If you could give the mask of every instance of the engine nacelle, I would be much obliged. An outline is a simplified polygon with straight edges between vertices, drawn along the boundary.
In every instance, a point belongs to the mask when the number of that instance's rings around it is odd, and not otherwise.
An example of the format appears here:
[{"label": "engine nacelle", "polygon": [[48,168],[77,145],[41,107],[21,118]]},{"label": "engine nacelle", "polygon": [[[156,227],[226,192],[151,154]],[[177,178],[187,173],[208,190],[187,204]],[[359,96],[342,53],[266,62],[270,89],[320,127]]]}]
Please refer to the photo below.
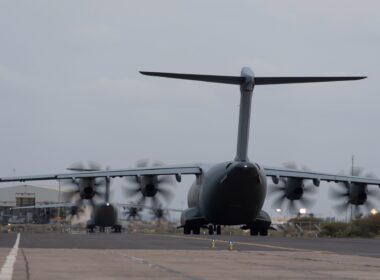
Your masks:
[{"label": "engine nacelle", "polygon": [[94,178],[81,178],[79,181],[79,192],[81,199],[91,199],[95,196],[96,192],[96,179]]},{"label": "engine nacelle", "polygon": [[141,176],[139,177],[138,178],[138,183],[140,183],[140,189],[142,194],[146,197],[154,197],[157,193],[158,180],[158,176]]},{"label": "engine nacelle", "polygon": [[354,205],[362,205],[366,202],[368,197],[367,192],[368,194],[368,189],[366,184],[355,183],[351,183],[349,187],[350,187],[349,196],[349,203],[353,204]]},{"label": "engine nacelle", "polygon": [[304,193],[304,186],[303,179],[301,178],[289,178],[286,180],[285,187],[285,197],[290,200],[297,200],[301,199]]}]

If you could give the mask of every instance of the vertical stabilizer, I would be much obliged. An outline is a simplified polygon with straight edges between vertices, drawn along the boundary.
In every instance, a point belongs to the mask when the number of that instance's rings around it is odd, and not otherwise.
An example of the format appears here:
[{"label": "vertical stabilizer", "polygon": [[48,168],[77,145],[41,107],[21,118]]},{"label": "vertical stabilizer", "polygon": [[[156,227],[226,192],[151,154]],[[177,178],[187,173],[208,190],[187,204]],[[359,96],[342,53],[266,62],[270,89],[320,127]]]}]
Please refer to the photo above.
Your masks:
[{"label": "vertical stabilizer", "polygon": [[235,158],[235,161],[249,161],[247,154],[248,154],[249,130],[250,123],[251,105],[253,90],[256,85],[287,84],[298,83],[323,82],[354,80],[358,80],[366,78],[365,76],[349,76],[343,77],[339,76],[325,77],[255,77],[253,71],[247,67],[243,67],[240,76],[230,76],[210,75],[190,74],[159,72],[150,72],[142,71],[139,73],[146,75],[170,78],[201,81],[204,82],[208,82],[239,85],[241,94],[240,103],[239,118],[237,144],[237,150]]},{"label": "vertical stabilizer", "polygon": [[248,156],[249,129],[250,127],[251,104],[254,85],[255,79],[253,71],[249,67],[244,67],[241,71],[242,83],[240,87],[240,98],[239,121],[238,125],[237,148],[235,161],[249,161]]}]

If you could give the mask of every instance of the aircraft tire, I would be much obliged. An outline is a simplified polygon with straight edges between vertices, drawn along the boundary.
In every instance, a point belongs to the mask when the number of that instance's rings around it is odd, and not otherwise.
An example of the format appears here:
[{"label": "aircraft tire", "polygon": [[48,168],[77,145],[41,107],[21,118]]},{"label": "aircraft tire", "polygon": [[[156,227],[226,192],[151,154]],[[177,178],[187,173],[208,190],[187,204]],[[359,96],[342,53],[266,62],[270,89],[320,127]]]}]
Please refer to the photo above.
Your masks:
[{"label": "aircraft tire", "polygon": [[214,233],[214,229],[213,225],[209,225],[208,227],[208,231],[209,235],[213,235]]},{"label": "aircraft tire", "polygon": [[94,233],[94,231],[95,227],[92,225],[87,225],[87,232],[90,233]]},{"label": "aircraft tire", "polygon": [[217,225],[216,228],[216,233],[217,235],[221,235],[221,225]]},{"label": "aircraft tire", "polygon": [[252,228],[250,230],[250,235],[253,236],[258,236],[259,232],[256,230]]},{"label": "aircraft tire", "polygon": [[191,228],[185,226],[183,229],[184,229],[184,233],[185,235],[189,235],[191,232]]},{"label": "aircraft tire", "polygon": [[113,227],[114,233],[121,233],[122,228],[121,225],[114,225]]},{"label": "aircraft tire", "polygon": [[200,227],[197,227],[193,228],[193,234],[198,235],[200,234]]}]

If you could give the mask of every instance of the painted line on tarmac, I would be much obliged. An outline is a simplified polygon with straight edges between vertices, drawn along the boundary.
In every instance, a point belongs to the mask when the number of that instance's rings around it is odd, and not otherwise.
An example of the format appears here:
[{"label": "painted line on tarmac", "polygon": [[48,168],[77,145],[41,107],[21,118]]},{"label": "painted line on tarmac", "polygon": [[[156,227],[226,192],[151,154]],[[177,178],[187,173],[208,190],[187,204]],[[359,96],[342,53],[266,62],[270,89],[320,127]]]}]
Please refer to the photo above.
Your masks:
[{"label": "painted line on tarmac", "polygon": [[[287,247],[272,245],[249,242],[233,241],[232,239],[233,244],[242,245],[254,246],[258,247],[274,249],[285,250],[290,251],[309,252],[311,251],[320,252],[320,251],[304,249],[295,248],[291,247]],[[206,241],[212,241],[212,239],[199,237],[195,237],[170,235],[163,235],[165,236],[174,238],[185,239],[201,240]],[[227,240],[215,239],[216,244],[217,243],[219,242],[224,243],[229,243],[229,241]]]},{"label": "painted line on tarmac", "polygon": [[18,233],[17,236],[16,241],[13,247],[8,255],[4,264],[1,269],[0,274],[0,280],[11,280],[13,275],[13,271],[14,263],[15,263],[18,251],[20,238],[20,233]]},{"label": "painted line on tarmac", "polygon": [[184,279],[189,280],[203,280],[203,278],[200,278],[186,274],[180,271],[175,270],[161,265],[150,262],[147,260],[142,258],[129,255],[128,254],[116,251],[112,251],[115,253],[123,257],[127,257],[128,258],[134,262],[144,265],[145,265],[152,269],[163,272],[171,274],[174,276],[178,276]]}]

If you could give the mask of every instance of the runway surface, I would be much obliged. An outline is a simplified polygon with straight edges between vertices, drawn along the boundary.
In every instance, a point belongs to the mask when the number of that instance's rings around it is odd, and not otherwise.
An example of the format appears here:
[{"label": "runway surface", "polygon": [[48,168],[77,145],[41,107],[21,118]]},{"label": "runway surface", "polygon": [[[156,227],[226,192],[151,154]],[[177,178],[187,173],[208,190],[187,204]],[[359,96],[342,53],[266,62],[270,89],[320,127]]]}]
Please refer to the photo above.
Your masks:
[{"label": "runway surface", "polygon": [[[297,279],[380,279],[380,239],[275,238],[271,237],[229,236],[215,236],[215,248],[211,248],[212,238],[205,235],[194,236],[147,234],[116,234],[108,233],[84,234],[50,233],[21,233],[19,247],[13,270],[12,279],[159,279]],[[17,233],[0,234],[0,268],[8,261],[7,256],[15,244]],[[232,252],[228,249],[232,241]],[[0,270],[0,279],[4,279]]]}]

